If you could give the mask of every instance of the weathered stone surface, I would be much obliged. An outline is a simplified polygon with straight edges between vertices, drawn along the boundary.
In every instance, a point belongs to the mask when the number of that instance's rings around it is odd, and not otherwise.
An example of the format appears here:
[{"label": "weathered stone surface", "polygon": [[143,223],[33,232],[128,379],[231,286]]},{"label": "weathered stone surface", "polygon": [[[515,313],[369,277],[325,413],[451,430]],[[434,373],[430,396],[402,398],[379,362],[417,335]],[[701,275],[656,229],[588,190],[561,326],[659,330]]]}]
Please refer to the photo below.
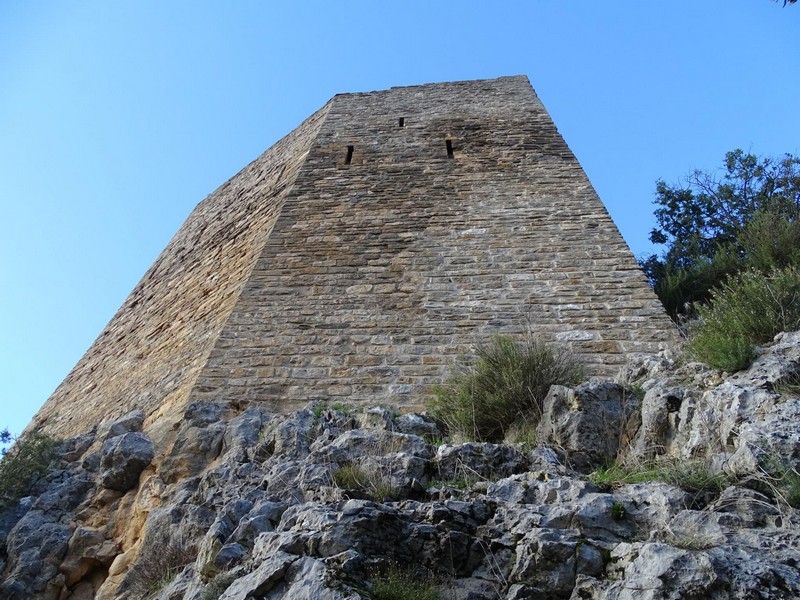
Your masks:
[{"label": "weathered stone surface", "polygon": [[101,484],[107,488],[124,492],[137,485],[141,471],[150,464],[154,457],[153,445],[149,438],[146,434],[132,432],[107,439],[104,443],[102,448],[100,465],[101,469],[100,478]]},{"label": "weathered stone surface", "polygon": [[309,401],[386,402],[395,406],[418,407],[458,357],[469,351],[477,338],[492,333],[522,333],[530,322],[541,335],[568,344],[588,361],[594,374],[612,375],[629,355],[655,352],[676,340],[675,331],[591,185],[525,77],[507,77],[491,80],[434,84],[337,96],[198,206],[73,371],[35,418],[60,435],[78,434],[103,420],[141,409],[148,423],[176,416],[191,401],[223,401],[242,409],[249,402],[270,402],[270,410],[295,409]]},{"label": "weathered stone surface", "polygon": [[776,471],[776,467],[790,469],[800,465],[800,439],[794,425],[800,415],[800,399],[780,391],[782,382],[790,381],[800,373],[800,333],[779,333],[774,343],[762,348],[752,366],[723,380],[706,367],[691,363],[673,371],[665,370],[660,380],[640,379],[648,389],[642,402],[640,426],[628,452],[628,459],[641,460],[661,453],[684,459],[709,457],[718,469],[741,476],[757,473],[761,469]]},{"label": "weathered stone surface", "polygon": [[[660,481],[602,487],[558,459],[567,457],[563,449],[470,443],[433,445],[422,436],[399,432],[398,417],[388,410],[345,410],[316,403],[294,414],[274,415],[213,404],[196,404],[174,434],[175,440],[191,428],[195,438],[222,428],[220,454],[208,453],[190,478],[166,484],[151,468],[134,494],[104,489],[78,456],[35,483],[36,494],[0,520],[6,535],[0,591],[4,598],[136,600],[154,593],[136,584],[175,577],[152,597],[162,600],[204,600],[209,597],[366,599],[372,581],[386,568],[406,570],[415,577],[434,576],[446,597],[464,600],[561,599],[793,598],[800,596],[800,514],[788,501],[793,480],[763,473],[770,457],[752,451],[754,468],[720,491],[690,492]],[[690,421],[709,406],[719,414],[748,415],[749,421],[732,428],[726,471],[742,448],[760,448],[748,427],[780,448],[782,469],[795,464],[794,443],[799,421],[794,412],[797,399],[792,389],[770,388],[755,371],[749,381],[741,374],[716,380],[704,369],[682,366],[647,385],[648,393],[680,388],[683,398],[662,461],[683,456],[676,440],[697,429]],[[342,488],[333,474],[345,464],[367,471],[371,483],[356,491]],[[766,391],[763,405],[752,410],[741,400]],[[594,383],[585,389],[618,389]],[[774,372],[767,357],[759,368]],[[721,452],[705,456],[718,461]]]},{"label": "weathered stone surface", "polygon": [[98,427],[97,434],[97,438],[102,441],[131,432],[137,432],[141,431],[145,417],[144,412],[140,409],[136,409],[121,417],[104,420]]},{"label": "weathered stone surface", "polygon": [[57,598],[57,594],[48,593],[48,589],[53,589],[54,580],[58,577],[60,564],[67,550],[72,531],[71,526],[58,522],[59,513],[55,511],[48,513],[37,510],[30,510],[20,520],[7,536],[5,549],[10,567],[6,572],[0,584],[0,596],[9,600],[26,600],[32,597]]},{"label": "weathered stone surface", "polygon": [[499,479],[525,470],[528,465],[527,457],[514,447],[498,444],[471,442],[462,444],[446,444],[439,446],[434,461],[436,466],[438,478],[443,480],[485,478],[490,479]]},{"label": "weathered stone surface", "polygon": [[228,407],[222,403],[204,402],[196,402],[187,407],[175,441],[159,467],[159,477],[168,484],[193,476],[198,473],[221,454],[226,427],[223,417],[227,416]]},{"label": "weathered stone surface", "polygon": [[563,451],[569,465],[582,471],[612,461],[616,458],[622,436],[629,418],[638,407],[638,399],[626,392],[623,385],[611,382],[591,383],[581,385],[573,390],[562,386],[552,386],[542,403],[542,414],[536,437],[544,444],[553,446]]}]

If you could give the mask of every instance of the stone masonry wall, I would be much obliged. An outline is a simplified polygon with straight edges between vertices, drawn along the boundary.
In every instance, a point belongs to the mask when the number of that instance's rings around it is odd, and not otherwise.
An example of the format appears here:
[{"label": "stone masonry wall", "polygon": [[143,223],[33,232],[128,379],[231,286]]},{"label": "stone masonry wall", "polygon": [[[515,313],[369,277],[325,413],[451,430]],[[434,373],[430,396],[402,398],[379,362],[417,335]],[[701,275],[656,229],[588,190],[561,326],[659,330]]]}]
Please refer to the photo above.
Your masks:
[{"label": "stone masonry wall", "polygon": [[419,406],[452,365],[479,340],[493,333],[531,330],[568,343],[589,361],[595,374],[612,375],[630,353],[657,351],[676,338],[674,330],[598,197],[524,76],[492,80],[425,85],[364,94],[339,95],[199,205],[101,334],[33,421],[62,436],[80,433],[107,419],[141,407],[148,419],[146,426],[169,424],[187,402],[199,399],[270,402],[272,410],[288,410],[311,399],[335,399]]},{"label": "stone masonry wall", "polygon": [[34,418],[34,425],[46,424],[49,430],[65,436],[83,432],[107,418],[122,415],[137,407],[151,417],[184,407],[192,386],[256,261],[326,112],[325,106],[198,205],[87,352]]},{"label": "stone masonry wall", "polygon": [[271,235],[192,393],[192,399],[269,401],[286,410],[313,399],[382,402],[418,406],[458,358],[491,333],[524,331],[527,327],[550,338],[566,341],[589,361],[595,374],[613,375],[630,352],[655,352],[675,336],[671,325],[611,219],[524,76],[487,81],[439,84],[336,96]]}]

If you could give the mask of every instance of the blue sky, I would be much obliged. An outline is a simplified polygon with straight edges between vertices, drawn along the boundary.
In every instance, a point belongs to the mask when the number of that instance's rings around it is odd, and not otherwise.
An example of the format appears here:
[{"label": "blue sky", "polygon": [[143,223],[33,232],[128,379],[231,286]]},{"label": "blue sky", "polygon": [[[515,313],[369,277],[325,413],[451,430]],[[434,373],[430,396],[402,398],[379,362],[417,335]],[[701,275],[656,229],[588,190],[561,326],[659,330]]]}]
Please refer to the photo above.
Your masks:
[{"label": "blue sky", "polygon": [[800,7],[760,0],[676,0],[669,2],[527,0],[518,2],[392,2],[140,1],[136,2],[3,0],[0,4],[0,258],[3,276],[0,291],[0,425],[18,433],[79,359],[196,204],[337,93],[383,89],[399,85],[526,74],[587,173],[635,255],[648,252],[656,179],[677,182],[693,168],[717,169],[726,151],[739,147],[760,154],[800,153]]}]

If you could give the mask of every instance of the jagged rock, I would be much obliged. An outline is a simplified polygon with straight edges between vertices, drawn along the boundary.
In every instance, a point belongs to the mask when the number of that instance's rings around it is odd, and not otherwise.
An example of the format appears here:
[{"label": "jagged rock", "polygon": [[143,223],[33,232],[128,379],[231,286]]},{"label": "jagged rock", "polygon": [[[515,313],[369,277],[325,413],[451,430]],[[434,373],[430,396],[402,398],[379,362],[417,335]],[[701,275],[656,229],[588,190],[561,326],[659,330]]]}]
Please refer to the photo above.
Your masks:
[{"label": "jagged rock", "polygon": [[648,355],[644,354],[632,357],[620,370],[618,375],[617,380],[626,384],[631,384],[641,382],[642,387],[647,388],[655,382],[655,378],[663,376],[671,371],[674,367],[674,361],[663,355]]},{"label": "jagged rock", "polygon": [[144,415],[143,411],[136,409],[119,418],[108,421],[104,421],[98,426],[96,437],[99,441],[104,442],[109,439],[115,437],[131,432],[141,432],[144,421]]},{"label": "jagged rock", "polygon": [[576,529],[556,529],[540,528],[529,531],[517,544],[516,558],[510,574],[510,583],[524,583],[529,589],[530,597],[564,597],[570,594],[574,586],[576,573],[577,551],[579,543],[580,531]]},{"label": "jagged rock", "polygon": [[67,550],[72,531],[70,526],[59,522],[59,514],[56,510],[49,513],[32,509],[25,514],[9,533],[6,542],[6,550],[11,571],[4,574],[4,580],[0,585],[0,597],[9,600],[27,600],[32,597],[48,597],[57,598],[57,589],[61,583],[52,581],[59,573],[59,567]]},{"label": "jagged rock", "polygon": [[66,587],[72,587],[92,571],[96,569],[107,569],[119,553],[119,547],[116,542],[107,538],[104,532],[79,526],[74,532],[69,540],[67,554],[60,567],[61,572],[65,575],[65,583]]},{"label": "jagged rock", "polygon": [[373,407],[364,411],[361,421],[363,429],[374,429],[393,430],[395,426],[391,413],[386,409],[378,407]]},{"label": "jagged rock", "polygon": [[124,492],[135,486],[138,482],[140,473],[150,464],[154,457],[153,445],[149,438],[146,434],[132,432],[107,439],[102,446],[100,465],[100,483],[107,488]]},{"label": "jagged rock", "polygon": [[[107,445],[136,431],[109,438],[100,450],[89,455],[91,436],[69,442],[62,451],[71,458],[34,485],[34,496],[0,516],[0,536],[6,531],[6,552],[0,543],[0,596],[14,598],[133,600],[152,594],[135,585],[170,567],[178,574],[153,597],[162,600],[204,600],[219,593],[221,598],[327,598],[361,600],[376,570],[393,566],[439,577],[445,597],[466,600],[496,599],[757,598],[800,597],[798,510],[788,505],[790,479],[763,475],[769,465],[784,474],[797,465],[800,398],[774,387],[797,366],[791,336],[783,336],[774,350],[763,348],[757,370],[716,381],[710,370],[689,364],[673,369],[668,360],[643,361],[633,375],[651,378],[635,386],[646,389],[638,430],[623,458],[629,467],[656,454],[709,457],[718,471],[745,475],[717,496],[708,491],[699,496],[665,483],[649,482],[601,488],[571,468],[614,456],[614,439],[605,447],[589,429],[590,420],[624,426],[631,402],[616,384],[594,382],[571,391],[554,390],[548,427],[557,433],[560,447],[468,443],[433,446],[423,416],[396,417],[383,408],[354,414],[317,404],[291,415],[271,415],[252,407],[238,414],[220,403],[196,403],[179,425],[157,474],[148,471],[135,495],[97,486],[106,470]],[[334,475],[344,465],[359,467],[390,489],[377,499],[367,489],[345,490]],[[564,403],[572,402],[580,415],[563,413]],[[126,517],[138,522],[123,539]],[[577,446],[584,438],[590,453]]]},{"label": "jagged rock", "polygon": [[68,462],[73,462],[81,458],[95,440],[95,436],[92,432],[87,434],[76,436],[68,439],[63,442],[61,449],[61,454],[64,460]]},{"label": "jagged rock", "polygon": [[50,473],[46,480],[46,487],[32,503],[32,508],[51,513],[55,512],[68,513],[74,510],[85,500],[88,493],[94,486],[93,477],[85,472],[73,469],[62,469]]},{"label": "jagged rock", "polygon": [[230,410],[226,404],[209,402],[196,402],[189,405],[186,410],[174,443],[159,467],[159,475],[164,482],[171,483],[197,474],[221,454],[226,425],[224,418]]},{"label": "jagged rock", "polygon": [[395,426],[397,431],[422,437],[427,436],[431,439],[439,438],[443,435],[434,421],[422,415],[409,413],[398,416],[394,421]]},{"label": "jagged rock", "polygon": [[800,429],[797,425],[800,421],[800,399],[788,399],[779,403],[761,420],[746,422],[740,425],[736,442],[736,450],[730,458],[726,467],[728,471],[736,475],[742,476],[762,471],[779,480],[785,473],[800,472]]},{"label": "jagged rock", "polygon": [[318,423],[318,419],[311,410],[306,409],[295,414],[292,419],[285,419],[276,426],[267,434],[265,443],[271,450],[273,454],[286,458],[304,458],[310,451],[310,445],[316,437],[316,427]]},{"label": "jagged rock", "polygon": [[282,551],[278,551],[266,558],[252,572],[237,580],[220,596],[220,600],[246,600],[256,597],[263,597],[274,588],[279,581],[283,578],[289,565],[300,558]]},{"label": "jagged rock", "polygon": [[[234,417],[227,423],[223,440],[225,449],[239,449],[244,452],[248,448],[256,446],[263,429],[270,421],[272,415],[261,409],[256,407],[252,407],[247,409],[241,414]],[[240,457],[241,461],[245,457]]]},{"label": "jagged rock", "polygon": [[611,585],[603,597],[629,600],[664,600],[670,598],[704,598],[721,600],[730,598],[730,588],[726,580],[718,575],[707,555],[677,548],[661,543],[649,543],[627,546],[628,553],[613,554],[624,566],[624,581],[620,580]]},{"label": "jagged rock", "polygon": [[671,382],[660,382],[651,386],[644,396],[641,406],[641,420],[636,437],[627,449],[627,461],[646,460],[665,453],[670,449],[682,424],[681,409],[685,399],[695,399],[691,392],[684,387],[672,385]]},{"label": "jagged rock", "polygon": [[541,472],[528,472],[514,475],[490,484],[486,493],[488,497],[508,503],[519,504],[545,504],[572,503],[582,496],[597,490],[595,485],[585,480],[567,477],[554,476]]},{"label": "jagged rock", "polygon": [[635,523],[639,531],[639,537],[648,538],[652,532],[663,530],[676,514],[692,505],[693,496],[685,491],[669,484],[655,481],[644,484],[629,484],[616,489],[613,495],[622,506],[625,516]]},{"label": "jagged rock", "polygon": [[620,439],[629,418],[637,408],[638,400],[627,392],[621,384],[610,382],[590,382],[573,389],[553,385],[542,403],[542,415],[537,431],[537,439],[543,444],[555,446],[564,452],[569,465],[579,470],[587,470],[591,467],[613,461],[619,449]]},{"label": "jagged rock", "polygon": [[772,503],[769,497],[754,490],[735,486],[730,486],[724,490],[718,499],[709,508],[716,512],[736,514],[740,520],[739,527],[748,528],[765,527],[769,526],[778,527],[782,526],[782,517],[780,508]]},{"label": "jagged rock", "polygon": [[444,444],[438,448],[434,460],[438,478],[444,480],[480,478],[494,480],[524,471],[528,467],[527,457],[514,447],[498,444],[471,442],[462,444]]}]

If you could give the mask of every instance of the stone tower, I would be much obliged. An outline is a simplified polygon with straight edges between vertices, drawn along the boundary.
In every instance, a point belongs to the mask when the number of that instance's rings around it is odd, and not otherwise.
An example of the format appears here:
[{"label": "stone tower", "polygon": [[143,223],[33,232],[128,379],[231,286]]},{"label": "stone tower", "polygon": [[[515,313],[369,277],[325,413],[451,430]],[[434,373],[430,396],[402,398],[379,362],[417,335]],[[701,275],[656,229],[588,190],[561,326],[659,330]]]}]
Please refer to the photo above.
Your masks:
[{"label": "stone tower", "polygon": [[673,328],[596,193],[524,76],[435,84],[337,96],[198,205],[89,350],[33,420],[64,436],[82,432],[104,419],[141,407],[151,425],[197,399],[268,403],[283,411],[316,398],[418,406],[455,360],[480,339],[497,332],[533,331],[568,343],[588,360],[595,374],[612,375],[630,353],[655,352],[674,339]]}]

